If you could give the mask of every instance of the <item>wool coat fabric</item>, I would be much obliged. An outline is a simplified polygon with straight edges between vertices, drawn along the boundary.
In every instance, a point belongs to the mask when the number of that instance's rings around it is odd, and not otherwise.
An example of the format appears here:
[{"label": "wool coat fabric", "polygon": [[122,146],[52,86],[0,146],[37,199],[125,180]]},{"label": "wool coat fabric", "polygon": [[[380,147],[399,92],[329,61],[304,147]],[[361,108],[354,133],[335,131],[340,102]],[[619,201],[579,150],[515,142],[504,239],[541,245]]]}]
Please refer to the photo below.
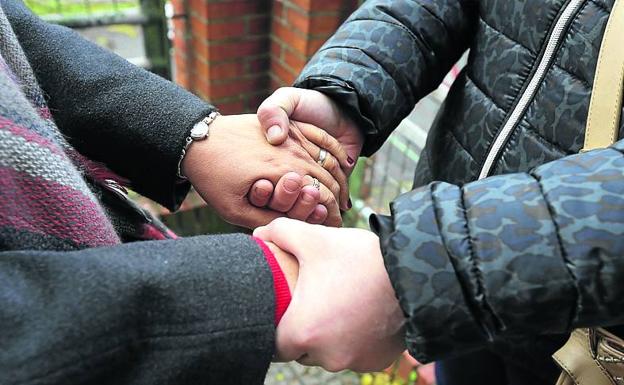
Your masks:
[{"label": "wool coat fabric", "polygon": [[[174,210],[190,187],[176,179],[177,164],[184,141],[194,123],[212,111],[213,107],[169,82],[133,66],[117,56],[90,43],[68,29],[46,24],[36,17],[18,0],[0,0],[0,384],[262,384],[274,347],[274,300],[272,275],[260,247],[247,235],[205,236],[172,240],[175,236],[140,209],[131,205],[120,188],[110,188],[111,179],[131,185],[134,189]],[[152,238],[164,240],[129,243],[125,241]]]}]

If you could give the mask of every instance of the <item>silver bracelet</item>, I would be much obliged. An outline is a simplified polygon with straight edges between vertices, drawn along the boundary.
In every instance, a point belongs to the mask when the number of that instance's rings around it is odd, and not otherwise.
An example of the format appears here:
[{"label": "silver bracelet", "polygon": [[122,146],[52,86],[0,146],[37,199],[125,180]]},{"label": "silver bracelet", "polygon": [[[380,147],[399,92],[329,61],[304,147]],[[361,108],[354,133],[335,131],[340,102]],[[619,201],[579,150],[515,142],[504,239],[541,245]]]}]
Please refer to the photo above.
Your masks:
[{"label": "silver bracelet", "polygon": [[190,145],[195,141],[199,141],[207,139],[209,135],[209,127],[220,114],[218,111],[213,111],[210,115],[206,117],[196,124],[195,124],[190,133],[190,135],[186,138],[184,147],[183,147],[177,168],[177,174],[178,178],[186,180],[188,178],[182,174],[181,169],[182,163]]}]

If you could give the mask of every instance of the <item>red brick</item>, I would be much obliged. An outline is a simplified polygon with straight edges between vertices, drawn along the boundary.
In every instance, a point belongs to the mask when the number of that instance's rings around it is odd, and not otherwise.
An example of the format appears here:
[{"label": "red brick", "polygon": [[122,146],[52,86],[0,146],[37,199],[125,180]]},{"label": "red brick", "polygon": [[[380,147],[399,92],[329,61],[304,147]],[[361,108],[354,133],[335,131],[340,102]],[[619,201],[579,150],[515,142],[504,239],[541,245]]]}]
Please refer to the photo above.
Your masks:
[{"label": "red brick", "polygon": [[211,80],[218,80],[234,78],[240,77],[244,75],[244,69],[242,61],[236,61],[234,62],[226,62],[211,64],[209,66],[209,76]]},{"label": "red brick", "polygon": [[231,38],[239,38],[244,36],[246,27],[244,21],[232,22],[218,22],[211,21],[208,25],[208,35],[210,40],[221,40]]},{"label": "red brick", "polygon": [[270,22],[268,16],[264,16],[250,18],[247,22],[247,26],[246,33],[253,35],[268,34],[270,31]]},{"label": "red brick", "polygon": [[186,0],[173,0],[171,1],[175,16],[176,15],[180,15],[185,14],[186,10],[185,9],[185,4]]},{"label": "red brick", "polygon": [[298,73],[302,70],[307,61],[307,58],[300,54],[289,49],[284,49],[284,61],[287,66],[295,72]]},{"label": "red brick", "polygon": [[222,60],[236,58],[240,58],[255,55],[267,54],[269,50],[267,39],[259,39],[255,40],[225,44],[212,47],[210,52],[212,60]]},{"label": "red brick", "polygon": [[188,1],[188,8],[187,12],[191,14],[194,14],[204,19],[207,19],[207,4],[208,6],[207,0],[185,0],[183,1]]},{"label": "red brick", "polygon": [[306,15],[300,11],[295,8],[288,8],[286,12],[286,18],[288,25],[292,26],[302,33],[307,34],[310,29],[310,18]]},{"label": "red brick", "polygon": [[290,2],[296,5],[302,9],[308,11],[311,9],[313,0],[290,0]]},{"label": "red brick", "polygon": [[188,73],[184,71],[179,71],[176,67],[176,73],[174,74],[175,82],[179,85],[185,88],[188,88],[189,82]]},{"label": "red brick", "polygon": [[175,51],[177,55],[177,53],[185,54],[188,49],[188,41],[182,37],[178,35],[174,35],[174,37],[172,41],[172,47]]},{"label": "red brick", "polygon": [[280,59],[282,58],[283,46],[281,42],[274,38],[272,38],[271,41],[270,54],[272,58],[276,58]]},{"label": "red brick", "polygon": [[280,0],[276,0],[274,1],[273,2],[272,15],[273,20],[278,20],[282,21],[285,20],[285,11],[286,7],[284,7],[283,3],[284,2]]},{"label": "red brick", "polygon": [[248,100],[247,107],[248,111],[255,112],[262,103],[269,95],[266,91],[261,94],[248,96]]},{"label": "red brick", "polygon": [[269,91],[272,92],[282,87],[290,85],[279,79],[276,75],[272,74],[271,73]]},{"label": "red brick", "polygon": [[270,9],[270,2],[267,0],[252,0],[248,1],[230,1],[218,3],[209,3],[207,6],[207,18],[216,19],[234,17],[239,17],[244,15],[269,13]]},{"label": "red brick", "polygon": [[355,9],[356,5],[356,2],[352,0],[308,0],[311,4],[310,11],[327,11],[350,10]]},{"label": "red brick", "polygon": [[210,84],[208,95],[212,100],[217,100],[228,97],[237,97],[243,94],[257,92],[266,89],[267,78],[263,77],[256,77],[254,78],[234,80],[229,82],[218,84]]},{"label": "red brick", "polygon": [[209,33],[208,26],[205,21],[195,15],[191,15],[190,19],[190,32],[193,40],[201,40],[205,41],[209,40]]},{"label": "red brick", "polygon": [[196,38],[194,38],[191,42],[192,49],[192,53],[194,57],[202,58],[203,60],[207,62],[208,60],[209,48],[207,43],[206,42]]},{"label": "red brick", "polygon": [[189,72],[189,68],[188,63],[186,56],[182,55],[175,55],[174,60],[176,71],[177,71],[181,73],[185,73]]},{"label": "red brick", "polygon": [[326,42],[327,38],[314,38],[316,39],[311,39],[308,43],[306,54],[308,57],[312,57],[321,47],[325,42]]},{"label": "red brick", "polygon": [[267,56],[261,57],[248,60],[248,74],[257,74],[268,71],[270,66],[270,58]]},{"label": "red brick", "polygon": [[313,12],[320,12],[335,11],[344,10],[351,11],[356,9],[358,5],[358,0],[288,0],[288,1],[306,11]]},{"label": "red brick", "polygon": [[213,102],[220,111],[221,113],[226,115],[239,114],[246,112],[245,103],[244,99],[240,98],[238,99],[229,101],[217,102]]},{"label": "red brick", "polygon": [[[255,39],[257,40],[239,41],[220,43],[201,43],[193,42],[193,47],[198,50],[195,53],[197,57],[206,62],[215,61],[222,61],[232,59],[243,58],[249,56],[265,54],[269,51],[268,42],[264,39]],[[203,45],[206,49],[201,49]]]},{"label": "red brick", "polygon": [[181,38],[186,38],[187,36],[187,26],[186,19],[177,18],[179,19],[174,19],[172,22],[173,26],[174,36]]},{"label": "red brick", "polygon": [[191,26],[193,38],[205,40],[222,40],[230,38],[239,38],[245,36],[245,24],[242,20],[231,22],[224,22],[206,21],[195,15],[191,15]]},{"label": "red brick", "polygon": [[193,92],[199,95],[204,99],[209,100],[210,88],[210,82],[206,79],[195,75],[190,83],[190,87]]},{"label": "red brick", "polygon": [[293,83],[296,78],[295,72],[282,65],[282,63],[274,59],[271,63],[271,72],[277,76],[283,83],[290,85]]},{"label": "red brick", "polygon": [[328,37],[333,34],[336,30],[342,23],[342,17],[339,15],[311,15],[309,23],[309,33],[316,35],[325,35]]},{"label": "red brick", "polygon": [[300,34],[299,34],[280,23],[274,21],[272,25],[272,34],[278,38],[287,45],[293,48],[299,52],[303,54],[307,54],[307,39]]}]

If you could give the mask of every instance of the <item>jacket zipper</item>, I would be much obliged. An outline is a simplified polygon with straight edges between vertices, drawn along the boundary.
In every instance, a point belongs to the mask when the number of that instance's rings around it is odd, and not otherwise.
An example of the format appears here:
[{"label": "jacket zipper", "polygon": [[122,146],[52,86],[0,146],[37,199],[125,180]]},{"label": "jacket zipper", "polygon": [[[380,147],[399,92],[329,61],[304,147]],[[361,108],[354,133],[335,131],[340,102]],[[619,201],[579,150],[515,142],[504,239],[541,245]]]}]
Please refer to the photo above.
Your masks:
[{"label": "jacket zipper", "polygon": [[487,178],[491,172],[503,148],[524,114],[529,104],[533,99],[547,72],[552,63],[558,47],[562,39],[573,16],[585,0],[573,0],[570,1],[557,21],[548,39],[548,43],[536,70],[523,94],[503,127],[496,138],[489,151],[479,176],[479,179]]}]

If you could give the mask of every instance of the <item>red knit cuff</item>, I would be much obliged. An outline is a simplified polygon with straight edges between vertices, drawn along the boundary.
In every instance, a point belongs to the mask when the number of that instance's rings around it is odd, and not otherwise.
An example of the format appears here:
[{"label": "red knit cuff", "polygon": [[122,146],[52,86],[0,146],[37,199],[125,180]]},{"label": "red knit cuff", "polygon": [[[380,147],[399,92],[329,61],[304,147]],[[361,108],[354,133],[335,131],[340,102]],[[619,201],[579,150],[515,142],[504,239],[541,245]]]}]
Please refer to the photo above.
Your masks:
[{"label": "red knit cuff", "polygon": [[275,325],[277,326],[287,309],[291,301],[291,293],[285,276],[275,257],[265,242],[258,238],[254,237],[253,238],[263,251],[267,262],[272,273],[274,286],[275,302],[276,303],[275,310]]}]

